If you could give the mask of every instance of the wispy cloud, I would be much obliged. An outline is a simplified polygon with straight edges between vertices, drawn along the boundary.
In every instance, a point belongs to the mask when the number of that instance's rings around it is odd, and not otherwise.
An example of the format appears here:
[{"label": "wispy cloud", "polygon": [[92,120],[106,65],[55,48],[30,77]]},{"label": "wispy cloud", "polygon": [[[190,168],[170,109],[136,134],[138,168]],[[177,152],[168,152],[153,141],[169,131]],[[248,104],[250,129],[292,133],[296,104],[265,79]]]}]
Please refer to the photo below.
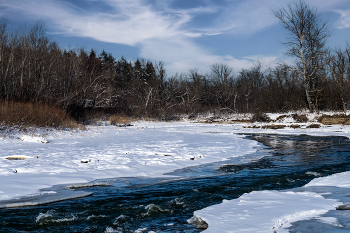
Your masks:
[{"label": "wispy cloud", "polygon": [[[104,1],[110,8],[108,13],[91,11],[87,12],[83,10],[61,2],[49,0],[45,1],[36,0],[26,1],[15,0],[10,3],[4,4],[8,9],[19,13],[19,11],[31,17],[45,18],[57,26],[60,33],[81,37],[88,37],[99,41],[124,44],[133,46],[145,40],[152,38],[161,38],[165,39],[181,32],[179,28],[183,24],[190,19],[185,15],[166,15],[156,12],[139,0],[119,0],[115,1],[109,0]],[[21,8],[16,7],[20,4]]]},{"label": "wispy cloud", "polygon": [[[269,64],[276,57],[266,55],[252,56],[239,59],[230,54],[217,55],[210,52],[197,44],[195,38],[225,34],[252,34],[278,23],[271,13],[271,9],[277,9],[286,5],[290,1],[272,0],[238,0],[232,1],[228,0],[216,1],[203,0],[198,6],[190,8],[173,7],[175,2],[170,0],[169,1],[153,0],[152,2],[143,0],[102,0],[98,1],[86,0],[82,2],[89,7],[65,0],[13,0],[9,1],[0,0],[0,15],[7,18],[42,19],[50,25],[50,31],[71,36],[91,38],[98,41],[134,46],[140,47],[140,57],[164,61],[169,73],[183,72],[196,67],[202,70],[207,70],[212,63],[226,63],[235,69],[248,68],[258,59]],[[327,0],[309,0],[310,4],[317,6],[322,10],[328,10],[333,7],[346,3],[349,0],[337,0],[331,1]],[[341,15],[341,23],[339,27],[350,27],[350,11],[338,11]],[[195,19],[205,16],[212,17],[210,23],[194,24]]]},{"label": "wispy cloud", "polygon": [[258,55],[237,59],[230,55],[222,56],[212,54],[203,48],[186,39],[174,38],[168,41],[156,40],[151,40],[144,42],[144,45],[141,49],[141,56],[146,57],[156,57],[165,62],[167,69],[170,74],[174,74],[178,72],[186,72],[190,69],[198,68],[201,71],[205,73],[210,71],[210,65],[217,63],[226,64],[234,69],[234,70],[239,71],[242,69],[247,69],[253,66],[258,60],[265,66],[275,66],[277,57],[275,56]]},{"label": "wispy cloud", "polygon": [[283,5],[282,1],[270,0],[247,0],[238,2],[234,1],[230,1],[228,5],[222,10],[222,14],[216,19],[216,28],[229,29],[230,33],[238,34],[242,34],[253,33],[275,24],[278,21],[274,18],[271,13],[271,9],[278,7]]},{"label": "wispy cloud", "polygon": [[334,12],[341,14],[340,15],[341,17],[340,18],[336,25],[338,29],[343,29],[350,28],[350,10],[345,11],[343,10],[338,10]]}]

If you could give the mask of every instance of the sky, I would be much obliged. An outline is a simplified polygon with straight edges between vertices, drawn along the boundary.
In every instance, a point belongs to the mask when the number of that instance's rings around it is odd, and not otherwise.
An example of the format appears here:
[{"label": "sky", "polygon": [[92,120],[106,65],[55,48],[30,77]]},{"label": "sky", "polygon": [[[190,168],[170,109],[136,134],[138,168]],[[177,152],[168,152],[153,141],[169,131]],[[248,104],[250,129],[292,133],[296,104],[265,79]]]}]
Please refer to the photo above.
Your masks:
[{"label": "sky", "polygon": [[[232,67],[235,72],[252,67],[259,62],[266,67],[275,65],[281,61],[292,62],[292,58],[285,56],[285,48],[282,43],[286,38],[286,33],[275,17],[270,12],[285,7],[292,1],[286,0],[29,0],[0,0],[0,17],[5,18],[12,28],[23,26],[30,27],[39,21],[44,22],[47,33],[52,41],[56,41],[61,48],[85,48],[88,52],[92,49],[100,53],[104,50],[118,59],[122,56],[131,61],[141,58],[156,62],[163,61],[169,77],[177,73],[187,73],[191,69],[197,69],[203,73],[210,72],[210,66],[216,63],[221,63]],[[311,6],[317,8],[323,19],[327,21],[332,34],[327,45],[332,48],[343,48],[349,43],[350,27],[350,0],[305,0]]]}]

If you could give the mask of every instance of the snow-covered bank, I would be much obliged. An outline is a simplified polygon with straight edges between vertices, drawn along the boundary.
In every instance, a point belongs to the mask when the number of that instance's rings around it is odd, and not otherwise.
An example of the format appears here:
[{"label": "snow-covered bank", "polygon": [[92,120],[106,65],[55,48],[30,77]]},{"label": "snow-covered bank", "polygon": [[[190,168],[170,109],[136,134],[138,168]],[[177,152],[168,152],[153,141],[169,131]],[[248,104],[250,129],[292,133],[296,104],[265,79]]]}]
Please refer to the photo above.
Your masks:
[{"label": "snow-covered bank", "polygon": [[[52,185],[82,183],[90,182],[94,180],[119,177],[161,177],[164,173],[171,172],[177,169],[225,160],[230,157],[236,157],[252,153],[256,150],[252,147],[259,145],[254,141],[243,139],[241,135],[233,134],[238,129],[229,125],[222,125],[218,126],[205,124],[179,123],[160,123],[138,122],[135,126],[123,128],[114,126],[91,126],[88,130],[75,133],[56,131],[49,133],[41,140],[37,140],[37,136],[33,139],[27,136],[8,137],[0,138],[0,200],[6,200],[37,193],[41,189],[51,187]],[[20,160],[9,160],[8,157],[21,157],[26,159]],[[45,139],[50,143],[40,143]]]},{"label": "snow-covered bank", "polygon": [[[211,206],[196,212],[193,214],[208,223],[209,227],[205,232],[266,232],[283,232],[284,228],[289,227],[291,222],[313,218],[323,214],[343,203],[330,199],[326,199],[320,195],[312,192],[292,192],[264,191],[256,191],[242,195],[240,198],[228,201],[224,200],[222,204]],[[331,223],[335,219],[328,219]]]},{"label": "snow-covered bank", "polygon": [[[284,191],[256,191],[249,193],[243,195],[237,199],[231,200],[223,200],[223,203],[205,208],[201,210],[195,211],[193,219],[196,221],[203,221],[210,227],[203,232],[269,232],[273,233],[278,232],[289,232],[290,228],[294,223],[301,222],[298,226],[298,230],[292,232],[342,232],[349,231],[348,211],[350,210],[350,199],[349,195],[350,187],[350,172],[343,172],[326,177],[316,178],[303,187]],[[314,230],[309,226],[310,222],[315,226],[320,225],[320,228],[326,230]],[[188,221],[195,225],[192,219]],[[323,227],[327,226],[327,230]]]}]

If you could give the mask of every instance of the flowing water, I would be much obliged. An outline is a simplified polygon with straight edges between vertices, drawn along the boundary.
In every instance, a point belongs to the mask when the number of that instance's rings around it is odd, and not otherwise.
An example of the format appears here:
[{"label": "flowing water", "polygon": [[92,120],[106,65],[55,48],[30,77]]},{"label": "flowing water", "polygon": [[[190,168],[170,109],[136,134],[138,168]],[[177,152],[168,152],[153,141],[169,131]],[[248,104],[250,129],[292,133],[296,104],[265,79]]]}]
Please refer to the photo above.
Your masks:
[{"label": "flowing water", "polygon": [[[257,190],[281,190],[299,187],[304,185],[316,177],[350,170],[350,144],[347,137],[319,137],[303,135],[296,136],[255,134],[257,135],[247,135],[247,140],[256,140],[266,146],[254,155],[239,158],[235,158],[228,161],[183,169],[174,172],[166,175],[174,175],[184,177],[180,179],[115,178],[109,181],[110,186],[100,186],[81,188],[76,190],[90,192],[94,194],[84,198],[65,201],[39,206],[8,209],[0,209],[0,232],[151,232],[201,232],[186,221],[192,217],[194,211],[212,205],[221,203],[223,199],[234,199],[245,193]],[[258,159],[251,161],[252,157]]]}]

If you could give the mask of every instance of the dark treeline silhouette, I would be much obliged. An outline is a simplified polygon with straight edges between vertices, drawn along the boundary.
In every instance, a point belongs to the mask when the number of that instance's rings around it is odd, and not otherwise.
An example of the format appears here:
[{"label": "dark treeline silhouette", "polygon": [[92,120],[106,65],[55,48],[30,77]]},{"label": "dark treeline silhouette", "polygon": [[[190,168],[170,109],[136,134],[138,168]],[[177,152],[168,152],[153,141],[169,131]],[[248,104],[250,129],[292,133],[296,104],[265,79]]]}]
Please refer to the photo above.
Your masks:
[{"label": "dark treeline silhouette", "polygon": [[[30,29],[10,30],[4,21],[0,26],[0,100],[5,100],[17,102],[28,102],[54,105],[63,109],[76,119],[82,120],[88,114],[99,112],[139,117],[152,117],[162,119],[171,119],[181,114],[193,115],[210,111],[214,112],[243,113],[283,112],[291,110],[305,109],[309,107],[305,90],[305,81],[300,73],[284,65],[280,65],[274,68],[264,69],[260,63],[249,69],[244,69],[235,74],[231,68],[224,64],[212,64],[210,72],[205,74],[195,69],[191,70],[186,74],[176,74],[168,78],[162,62],[156,63],[141,59],[131,62],[122,57],[119,61],[105,51],[97,55],[95,50],[87,51],[83,49],[63,49],[49,39],[45,33],[43,24],[39,23]],[[319,64],[316,100],[314,104],[318,110],[346,110],[350,100],[350,49],[348,45],[347,49],[329,50],[318,59]]]}]

